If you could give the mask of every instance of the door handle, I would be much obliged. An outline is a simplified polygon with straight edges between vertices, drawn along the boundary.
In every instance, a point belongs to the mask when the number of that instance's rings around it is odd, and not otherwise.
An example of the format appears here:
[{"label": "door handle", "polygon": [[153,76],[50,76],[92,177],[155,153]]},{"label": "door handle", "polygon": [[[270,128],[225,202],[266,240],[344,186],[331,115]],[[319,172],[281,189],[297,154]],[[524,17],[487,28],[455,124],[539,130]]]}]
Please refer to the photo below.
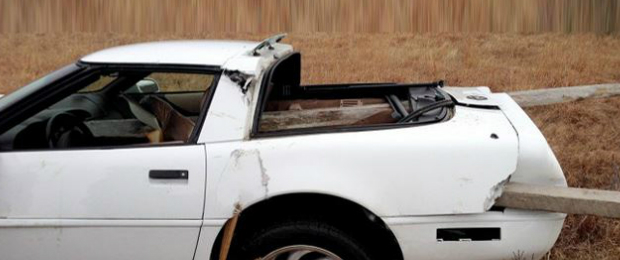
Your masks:
[{"label": "door handle", "polygon": [[154,179],[188,179],[189,174],[188,170],[150,170],[149,173],[149,178]]}]

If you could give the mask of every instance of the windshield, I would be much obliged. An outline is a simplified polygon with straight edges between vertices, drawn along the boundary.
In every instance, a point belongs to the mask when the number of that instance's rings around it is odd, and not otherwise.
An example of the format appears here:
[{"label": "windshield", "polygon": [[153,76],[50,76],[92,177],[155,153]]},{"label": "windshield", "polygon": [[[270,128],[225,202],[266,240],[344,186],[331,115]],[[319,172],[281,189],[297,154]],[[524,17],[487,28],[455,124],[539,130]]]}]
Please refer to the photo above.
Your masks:
[{"label": "windshield", "polygon": [[0,111],[13,104],[24,97],[36,92],[43,87],[68,75],[77,71],[82,68],[75,64],[70,64],[43,77],[25,86],[24,86],[1,98],[0,99]]}]

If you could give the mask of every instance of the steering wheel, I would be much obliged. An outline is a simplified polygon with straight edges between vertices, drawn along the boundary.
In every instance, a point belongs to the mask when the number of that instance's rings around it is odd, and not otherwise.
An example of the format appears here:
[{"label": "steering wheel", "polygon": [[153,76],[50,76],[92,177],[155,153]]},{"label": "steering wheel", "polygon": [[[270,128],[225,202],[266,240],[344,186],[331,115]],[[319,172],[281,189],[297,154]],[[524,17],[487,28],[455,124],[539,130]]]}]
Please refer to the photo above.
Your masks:
[{"label": "steering wheel", "polygon": [[84,123],[83,119],[69,112],[61,112],[54,115],[48,120],[46,127],[46,139],[50,148],[62,148],[86,146],[93,137],[92,133]]}]

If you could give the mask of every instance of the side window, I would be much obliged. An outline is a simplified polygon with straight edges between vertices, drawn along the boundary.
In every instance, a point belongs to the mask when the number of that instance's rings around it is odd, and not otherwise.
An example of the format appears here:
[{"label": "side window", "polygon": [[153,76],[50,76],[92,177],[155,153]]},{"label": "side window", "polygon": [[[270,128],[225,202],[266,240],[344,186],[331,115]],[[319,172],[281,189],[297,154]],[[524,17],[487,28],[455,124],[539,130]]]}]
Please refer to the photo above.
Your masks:
[{"label": "side window", "polygon": [[49,106],[0,135],[0,149],[5,150],[81,148],[156,144],[163,143],[187,143],[192,141],[192,136],[203,106],[211,93],[215,78],[215,74],[192,72],[185,73],[161,71],[151,71],[103,70],[84,75],[86,79],[74,83],[76,91],[50,106]]}]

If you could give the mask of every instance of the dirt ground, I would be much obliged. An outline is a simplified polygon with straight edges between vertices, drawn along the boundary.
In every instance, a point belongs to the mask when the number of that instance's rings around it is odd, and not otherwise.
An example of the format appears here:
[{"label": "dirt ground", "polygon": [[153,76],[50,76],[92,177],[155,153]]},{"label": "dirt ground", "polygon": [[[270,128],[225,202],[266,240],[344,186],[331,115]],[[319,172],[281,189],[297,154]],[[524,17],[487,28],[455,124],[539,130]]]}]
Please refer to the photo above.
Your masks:
[{"label": "dirt ground", "polygon": [[[516,34],[330,34],[317,33],[313,34],[293,34],[286,40],[302,52],[303,83],[368,82],[412,82],[444,80],[451,86],[489,86],[494,91],[506,91],[615,82],[620,82],[620,36],[543,34],[532,35]],[[542,130],[560,161],[570,186],[615,190],[620,191],[620,121],[617,116],[620,109],[620,97],[601,100],[591,100],[527,109],[528,113]],[[107,47],[135,42],[170,39],[196,38],[261,39],[268,35],[244,34],[147,35],[91,34],[0,34],[0,93],[7,93],[90,52]],[[548,259],[617,259],[620,254],[620,221],[595,217],[569,216],[556,246],[548,255]]]}]

